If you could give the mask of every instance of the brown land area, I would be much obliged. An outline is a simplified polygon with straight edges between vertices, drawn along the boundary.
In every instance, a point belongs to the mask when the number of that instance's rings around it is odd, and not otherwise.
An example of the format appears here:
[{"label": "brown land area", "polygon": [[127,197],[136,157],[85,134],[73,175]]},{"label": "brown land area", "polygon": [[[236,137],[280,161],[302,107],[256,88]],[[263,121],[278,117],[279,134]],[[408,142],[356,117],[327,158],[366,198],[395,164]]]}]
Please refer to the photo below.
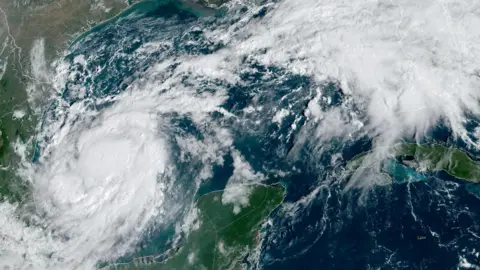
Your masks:
[{"label": "brown land area", "polygon": [[0,195],[7,195],[12,189],[11,184],[17,180],[12,169],[18,164],[19,158],[12,149],[12,145],[17,139],[27,143],[32,136],[37,123],[37,118],[46,97],[51,94],[53,90],[48,74],[52,74],[52,62],[64,52],[70,42],[78,35],[99,23],[115,16],[137,0],[132,1],[120,0],[0,0],[0,75],[0,111]]}]

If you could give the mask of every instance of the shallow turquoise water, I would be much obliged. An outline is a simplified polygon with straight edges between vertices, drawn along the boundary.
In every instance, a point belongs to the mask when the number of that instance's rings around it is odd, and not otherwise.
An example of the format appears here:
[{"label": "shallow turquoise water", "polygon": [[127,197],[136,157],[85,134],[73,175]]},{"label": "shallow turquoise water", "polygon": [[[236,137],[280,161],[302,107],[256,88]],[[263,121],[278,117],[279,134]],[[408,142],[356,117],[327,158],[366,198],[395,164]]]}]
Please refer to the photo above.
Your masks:
[{"label": "shallow turquoise water", "polygon": [[[325,151],[318,155],[312,155],[317,142],[308,138],[299,146],[296,141],[304,131],[312,131],[304,113],[306,106],[316,96],[316,88],[322,88],[324,97],[332,101],[319,104],[325,110],[342,105],[345,101],[343,93],[334,81],[319,85],[313,78],[296,74],[277,66],[266,66],[245,57],[237,83],[221,78],[214,80],[185,76],[183,84],[196,87],[198,94],[225,90],[228,94],[221,108],[236,116],[231,119],[217,112],[210,113],[212,124],[228,129],[233,135],[232,149],[239,152],[255,171],[263,173],[268,182],[282,182],[289,188],[285,204],[299,204],[293,218],[279,210],[273,214],[273,226],[268,228],[260,260],[261,269],[369,269],[374,268],[407,269],[453,269],[457,264],[461,248],[478,248],[478,240],[467,231],[480,231],[478,199],[467,191],[478,189],[478,185],[466,185],[444,175],[424,175],[393,160],[387,160],[382,168],[394,178],[393,185],[373,188],[366,198],[357,190],[344,191],[344,183],[340,177],[342,169],[349,157],[368,150],[372,144],[370,138],[357,138],[353,140],[336,139],[325,145]],[[147,1],[134,6],[117,17],[94,28],[80,37],[72,45],[70,54],[65,57],[71,63],[70,70],[78,75],[66,84],[61,95],[68,105],[86,101],[98,111],[110,106],[113,102],[95,102],[106,97],[120,95],[144,71],[163,60],[184,56],[214,55],[227,45],[209,37],[207,29],[218,27],[231,23],[225,16],[239,17],[173,1]],[[231,152],[225,153],[224,162],[213,167],[213,175],[198,188],[192,184],[192,175],[200,174],[202,161],[193,159],[182,160],[177,138],[189,135],[202,140],[206,139],[194,120],[188,116],[170,113],[162,116],[171,126],[165,139],[170,143],[182,193],[181,197],[167,196],[166,200],[175,200],[186,205],[201,194],[224,188],[233,171]],[[132,257],[160,254],[172,245],[176,223],[183,218],[185,211],[179,211],[169,224],[152,228],[144,234],[144,238],[133,253],[121,258],[119,262],[129,261]],[[155,48],[143,58],[134,53],[146,43],[167,41],[174,45]],[[291,111],[280,124],[270,121],[282,107]],[[450,136],[446,130],[435,130],[427,140],[440,140]],[[83,55],[88,61],[87,67],[73,63],[77,55]],[[297,203],[317,189],[318,191],[309,204]],[[79,85],[86,88],[86,96],[80,97],[74,93]],[[332,164],[332,157],[340,152],[345,160]],[[246,112],[251,105],[262,105],[262,111]],[[459,218],[458,213],[469,207],[469,212]],[[175,69],[177,64],[171,64],[166,73]],[[425,236],[426,240],[418,241],[418,236]],[[169,80],[168,76],[158,80]]]}]

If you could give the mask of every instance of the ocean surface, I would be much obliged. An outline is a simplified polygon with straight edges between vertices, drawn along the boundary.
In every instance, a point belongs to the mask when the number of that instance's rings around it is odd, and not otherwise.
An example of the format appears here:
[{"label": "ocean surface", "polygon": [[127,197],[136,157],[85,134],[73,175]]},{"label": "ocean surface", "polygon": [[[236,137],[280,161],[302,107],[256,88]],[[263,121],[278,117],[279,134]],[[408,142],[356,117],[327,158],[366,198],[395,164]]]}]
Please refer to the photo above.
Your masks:
[{"label": "ocean surface", "polygon": [[[312,102],[323,112],[340,110],[338,121],[368,118],[361,103],[353,103],[346,89],[334,78],[319,79],[284,65],[259,61],[254,55],[233,56],[228,48],[251,35],[240,30],[253,21],[262,26],[262,20],[276,9],[277,2],[249,2],[232,4],[228,9],[216,10],[176,1],[145,1],[85,33],[72,43],[63,65],[65,75],[60,86],[59,97],[51,102],[45,116],[44,130],[48,139],[52,122],[58,121],[81,130],[96,126],[96,121],[104,116],[95,113],[114,109],[129,116],[131,111],[155,113],[160,119],[156,128],[168,153],[169,166],[165,167],[163,202],[138,241],[129,242],[129,249],[119,249],[120,258],[112,261],[127,262],[136,257],[162,254],[175,244],[179,228],[195,199],[210,191],[224,189],[230,181],[255,181],[284,184],[287,188],[286,200],[270,217],[257,266],[262,269],[455,269],[478,264],[480,236],[480,211],[478,185],[455,179],[445,173],[417,172],[392,160],[383,167],[391,178],[390,184],[351,188],[345,170],[346,163],[356,155],[372,149],[375,137],[365,133],[334,134],[327,140],[320,135],[331,131],[322,121],[334,124],[336,118],[312,118]],[[449,127],[440,125],[425,134],[421,142],[440,142],[464,149],[468,149]],[[111,262],[113,257],[101,257],[99,267]],[[48,144],[39,144],[39,153],[46,153]],[[228,62],[229,57],[237,68],[230,73]],[[85,110],[78,116],[72,116],[78,106]],[[244,170],[254,172],[252,177],[238,172]],[[135,99],[137,91],[148,98]],[[124,108],[116,105],[126,100]],[[369,175],[361,175],[368,182]],[[92,115],[87,120],[81,115]],[[258,55],[268,51],[257,50]],[[472,150],[472,158],[478,153]],[[416,139],[408,136],[407,141]]]}]

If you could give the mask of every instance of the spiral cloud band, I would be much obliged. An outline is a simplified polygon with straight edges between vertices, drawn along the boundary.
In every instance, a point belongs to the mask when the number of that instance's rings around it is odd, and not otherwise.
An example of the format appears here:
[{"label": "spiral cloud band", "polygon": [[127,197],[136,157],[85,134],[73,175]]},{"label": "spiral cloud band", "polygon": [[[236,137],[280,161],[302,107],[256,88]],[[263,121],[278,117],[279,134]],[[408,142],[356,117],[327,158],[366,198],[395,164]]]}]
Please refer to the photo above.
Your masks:
[{"label": "spiral cloud band", "polygon": [[75,254],[78,249],[90,250],[96,254],[87,254],[91,256],[111,250],[135,231],[144,229],[150,218],[156,215],[154,206],[161,204],[163,199],[162,184],[157,181],[159,175],[163,173],[168,159],[166,147],[158,133],[157,119],[154,115],[139,111],[120,111],[117,107],[101,115],[91,123],[90,127],[71,131],[58,142],[44,167],[43,175],[35,179],[36,200],[45,211],[47,218],[58,231],[56,232],[70,236],[80,236],[67,247],[67,253]]},{"label": "spiral cloud band", "polygon": [[[23,175],[32,184],[35,214],[29,227],[18,217],[17,206],[4,202],[0,206],[0,250],[0,266],[16,269],[93,269],[99,261],[114,260],[132,249],[153,222],[161,223],[171,211],[179,208],[177,201],[165,199],[174,189],[183,172],[175,174],[175,167],[182,162],[190,165],[181,167],[195,177],[188,183],[197,188],[200,181],[211,176],[210,165],[221,162],[221,149],[232,147],[232,139],[227,128],[219,126],[235,117],[222,106],[228,99],[227,87],[242,86],[241,76],[247,60],[266,67],[279,67],[287,72],[311,78],[318,94],[305,108],[305,115],[315,128],[302,133],[321,144],[337,137],[358,139],[365,135],[373,139],[373,155],[365,159],[373,165],[388,155],[389,146],[405,138],[421,139],[440,122],[445,123],[456,138],[461,138],[472,147],[478,146],[478,141],[466,127],[466,115],[480,116],[480,75],[480,10],[476,1],[360,0],[284,0],[252,7],[231,25],[204,24],[205,30],[191,31],[194,36],[203,31],[208,40],[208,50],[179,56],[173,51],[180,48],[178,39],[173,42],[166,31],[164,40],[131,47],[132,55],[117,55],[118,65],[128,65],[122,57],[136,60],[159,59],[157,63],[148,62],[123,82],[127,87],[109,96],[88,100],[93,91],[77,81],[93,81],[104,67],[88,66],[89,57],[78,56],[68,64],[83,66],[77,70],[60,63],[54,80],[59,92],[69,82],[73,103],[60,101],[53,117],[46,119],[41,131],[42,154],[38,162],[25,164]],[[321,84],[335,80],[346,100],[340,106],[324,109],[317,103],[322,97]],[[193,135],[183,130],[175,135],[171,119],[175,118],[192,130]],[[373,178],[357,177],[349,183],[353,186],[371,186]],[[111,44],[94,47],[102,52],[90,58],[100,58]],[[189,40],[187,48],[198,45],[196,40]],[[225,117],[217,122],[212,120],[219,114]],[[125,40],[126,45],[140,41]]]},{"label": "spiral cloud band", "polygon": [[[144,73],[145,77],[152,76],[150,80],[141,79],[121,94],[100,99],[86,100],[70,105],[60,100],[52,116],[47,116],[41,137],[48,139],[40,141],[43,153],[35,163],[26,162],[21,174],[32,183],[35,215],[31,220],[34,226],[26,226],[18,218],[14,205],[0,204],[6,214],[0,217],[4,230],[0,232],[3,254],[9,254],[5,260],[0,260],[0,265],[16,268],[51,269],[65,269],[73,267],[80,269],[95,269],[97,262],[114,260],[132,249],[148,228],[167,221],[182,206],[180,201],[166,200],[167,192],[171,196],[177,192],[182,193],[182,184],[176,184],[176,179],[181,177],[172,164],[172,143],[176,148],[175,163],[187,162],[201,165],[184,184],[195,188],[201,180],[209,177],[212,163],[221,162],[217,152],[231,143],[228,132],[210,123],[208,114],[214,111],[223,112],[219,107],[225,100],[223,91],[197,95],[195,87],[183,87],[181,78],[197,65],[184,60],[178,71],[165,80],[154,77],[165,73],[166,66],[154,65]],[[196,125],[203,125],[206,137],[202,140],[188,134],[175,134],[171,121],[173,117],[187,117]],[[68,80],[71,72],[60,71],[57,80]],[[193,200],[192,196],[185,198],[187,205]],[[64,69],[69,69],[69,64],[58,66]],[[180,194],[180,200],[187,195]],[[19,235],[20,228],[25,232]]]}]

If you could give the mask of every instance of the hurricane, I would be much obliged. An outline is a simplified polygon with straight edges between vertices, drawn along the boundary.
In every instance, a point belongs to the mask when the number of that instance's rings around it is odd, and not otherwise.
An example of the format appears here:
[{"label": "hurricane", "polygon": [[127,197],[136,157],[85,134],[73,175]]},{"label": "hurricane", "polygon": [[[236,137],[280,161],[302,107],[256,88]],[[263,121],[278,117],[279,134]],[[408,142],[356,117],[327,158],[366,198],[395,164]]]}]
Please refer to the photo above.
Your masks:
[{"label": "hurricane", "polygon": [[[59,55],[51,66],[33,65],[31,92],[42,82],[43,105],[33,110],[39,121],[31,139],[13,141],[14,149],[21,159],[14,172],[27,184],[28,190],[21,202],[1,201],[0,206],[0,266],[6,269],[99,269],[143,251],[155,242],[152,237],[169,239],[157,248],[171,257],[177,244],[199,228],[200,198],[210,191],[225,189],[221,203],[234,206],[235,215],[252,205],[253,186],[280,182],[288,187],[284,202],[264,226],[275,226],[258,243],[258,249],[241,254],[253,260],[254,269],[287,269],[314,249],[325,257],[322,266],[353,266],[338,261],[349,245],[342,242],[343,233],[358,219],[369,236],[379,240],[351,240],[371,246],[360,252],[360,245],[351,247],[353,253],[365,252],[360,268],[376,267],[413,268],[425,266],[436,267],[431,258],[444,252],[448,267],[480,267],[473,262],[478,242],[478,196],[466,191],[462,182],[440,180],[437,174],[427,175],[429,169],[455,160],[446,158],[435,166],[420,162],[414,167],[419,173],[408,172],[406,184],[395,182],[400,166],[388,170],[385,161],[398,158],[398,145],[442,141],[435,136],[442,133],[448,143],[455,142],[476,163],[479,154],[480,84],[480,6],[474,1],[353,0],[255,1],[228,1],[220,8],[208,9],[173,1],[148,1],[152,6],[134,5],[130,11],[95,27],[78,37]],[[404,259],[401,252],[415,253],[414,248],[399,245],[409,235],[429,235],[432,252],[427,262],[411,257]],[[345,169],[349,159],[362,152],[367,153],[354,173]],[[415,225],[399,225],[396,216],[383,208],[389,205]],[[442,221],[460,229],[447,236],[439,236]],[[32,62],[42,58],[43,40],[32,49]],[[402,227],[401,240],[383,239],[385,232],[398,233],[396,225]],[[336,246],[328,253],[319,239]],[[427,211],[438,211],[442,218],[427,217]],[[187,260],[193,263],[198,256],[191,252]],[[453,177],[461,173],[445,169]],[[217,245],[221,254],[225,240]],[[35,95],[32,107],[40,104]],[[307,269],[314,269],[312,265],[301,264]],[[417,232],[403,231],[406,226]]]}]

